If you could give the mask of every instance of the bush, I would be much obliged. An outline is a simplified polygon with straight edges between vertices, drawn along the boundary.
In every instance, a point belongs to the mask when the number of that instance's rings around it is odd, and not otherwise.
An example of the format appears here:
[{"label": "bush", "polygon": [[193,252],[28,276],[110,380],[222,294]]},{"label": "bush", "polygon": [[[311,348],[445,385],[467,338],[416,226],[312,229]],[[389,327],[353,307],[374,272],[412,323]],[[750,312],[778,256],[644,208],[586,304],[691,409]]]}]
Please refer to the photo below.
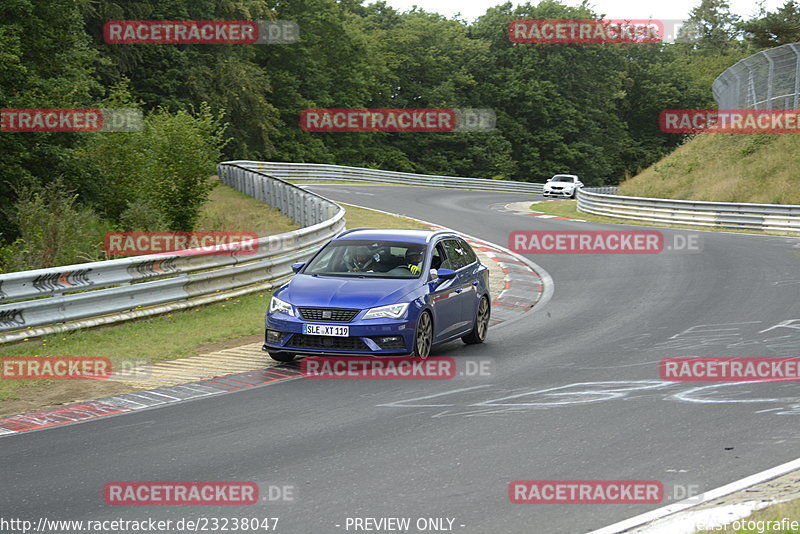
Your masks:
[{"label": "bush", "polygon": [[102,250],[103,236],[112,229],[110,224],[102,220],[89,208],[78,203],[78,195],[68,190],[62,180],[58,179],[45,186],[26,187],[17,191],[18,199],[8,216],[16,224],[21,236],[0,252],[0,267],[5,271],[15,271],[42,268],[94,261],[104,259]]},{"label": "bush", "polygon": [[88,139],[80,154],[97,178],[92,195],[96,200],[98,210],[125,230],[157,230],[190,231],[194,229],[201,208],[213,186],[209,179],[222,155],[224,126],[221,122],[221,115],[214,115],[204,103],[198,112],[180,111],[172,113],[162,107],[146,116],[144,128],[141,132],[97,134]]}]

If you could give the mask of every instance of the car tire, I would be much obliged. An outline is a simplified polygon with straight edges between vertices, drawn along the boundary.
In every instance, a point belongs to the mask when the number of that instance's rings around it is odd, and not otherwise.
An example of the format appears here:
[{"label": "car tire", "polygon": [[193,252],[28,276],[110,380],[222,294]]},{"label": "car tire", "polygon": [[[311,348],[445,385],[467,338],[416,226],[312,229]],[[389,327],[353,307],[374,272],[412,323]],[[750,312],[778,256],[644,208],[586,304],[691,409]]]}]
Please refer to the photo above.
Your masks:
[{"label": "car tire", "polygon": [[294,353],[284,352],[269,352],[269,356],[276,361],[285,363],[293,361],[295,357]]},{"label": "car tire", "polygon": [[478,344],[483,343],[488,332],[488,325],[490,317],[490,307],[488,298],[483,296],[479,304],[476,314],[475,322],[472,331],[467,335],[461,338],[464,343],[469,344]]},{"label": "car tire", "polygon": [[429,356],[432,345],[433,335],[433,324],[430,312],[424,310],[419,317],[415,331],[414,338],[414,349],[412,355],[416,358],[425,359]]}]

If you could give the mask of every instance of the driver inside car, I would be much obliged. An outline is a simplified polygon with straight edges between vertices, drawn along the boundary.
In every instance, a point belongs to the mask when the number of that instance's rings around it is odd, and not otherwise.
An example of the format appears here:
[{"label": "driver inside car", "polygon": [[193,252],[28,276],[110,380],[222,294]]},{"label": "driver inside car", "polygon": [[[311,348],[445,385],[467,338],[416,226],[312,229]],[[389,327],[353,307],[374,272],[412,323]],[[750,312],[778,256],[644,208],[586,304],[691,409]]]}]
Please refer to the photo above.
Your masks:
[{"label": "driver inside car", "polygon": [[418,274],[421,270],[422,267],[423,253],[421,249],[410,248],[406,251],[405,258],[407,264],[406,266],[412,274]]},{"label": "driver inside car", "polygon": [[373,256],[368,247],[360,245],[351,250],[348,250],[345,258],[345,262],[348,272],[374,272],[380,257],[376,252]]}]

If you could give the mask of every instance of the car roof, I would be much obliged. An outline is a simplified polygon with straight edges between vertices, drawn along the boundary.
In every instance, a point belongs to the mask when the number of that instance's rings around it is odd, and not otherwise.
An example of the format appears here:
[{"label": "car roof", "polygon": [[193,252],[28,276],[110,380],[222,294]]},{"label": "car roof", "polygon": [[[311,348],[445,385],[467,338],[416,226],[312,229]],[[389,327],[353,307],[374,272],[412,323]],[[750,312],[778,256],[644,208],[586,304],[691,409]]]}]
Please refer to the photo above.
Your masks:
[{"label": "car roof", "polygon": [[578,178],[578,176],[577,175],[567,174],[557,174],[552,177],[565,177]]},{"label": "car roof", "polygon": [[360,229],[347,230],[333,239],[336,240],[378,240],[425,244],[431,241],[434,236],[456,236],[454,232],[444,231],[416,230],[404,229],[358,228]]}]

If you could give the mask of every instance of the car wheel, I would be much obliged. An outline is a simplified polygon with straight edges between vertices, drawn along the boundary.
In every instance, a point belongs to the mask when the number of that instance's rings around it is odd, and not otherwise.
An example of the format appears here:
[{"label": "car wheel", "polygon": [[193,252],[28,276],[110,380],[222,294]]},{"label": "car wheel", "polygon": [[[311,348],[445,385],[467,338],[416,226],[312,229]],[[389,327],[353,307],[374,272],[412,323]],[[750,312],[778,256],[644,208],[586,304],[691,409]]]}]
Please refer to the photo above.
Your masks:
[{"label": "car wheel", "polygon": [[576,198],[576,190],[574,189],[571,194],[569,198],[574,199]]},{"label": "car wheel", "polygon": [[414,342],[414,349],[413,356],[418,358],[425,359],[429,356],[432,344],[433,332],[432,321],[430,313],[427,311],[423,311],[420,315],[415,333]]},{"label": "car wheel", "polygon": [[490,313],[490,308],[488,298],[483,296],[479,304],[473,329],[468,335],[462,337],[462,341],[467,344],[478,344],[483,343],[488,332]]},{"label": "car wheel", "polygon": [[290,362],[294,360],[295,356],[293,353],[283,352],[269,352],[269,356],[274,360],[281,362]]}]

